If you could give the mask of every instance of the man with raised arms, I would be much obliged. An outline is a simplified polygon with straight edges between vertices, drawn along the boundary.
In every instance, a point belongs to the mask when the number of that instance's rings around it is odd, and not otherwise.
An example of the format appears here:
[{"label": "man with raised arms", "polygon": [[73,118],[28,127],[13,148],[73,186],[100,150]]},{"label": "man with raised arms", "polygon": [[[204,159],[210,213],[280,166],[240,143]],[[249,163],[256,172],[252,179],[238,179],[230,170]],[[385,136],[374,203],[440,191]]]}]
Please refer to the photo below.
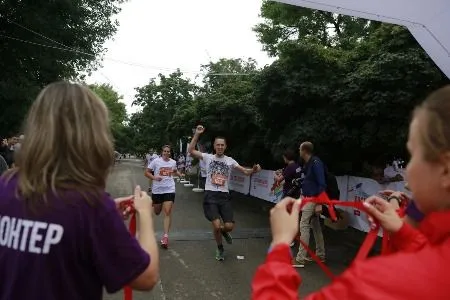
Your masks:
[{"label": "man with raised arms", "polygon": [[[192,156],[204,161],[206,168],[206,174],[205,193],[203,205],[204,213],[205,217],[213,224],[213,232],[217,245],[216,256],[216,260],[224,261],[224,250],[222,242],[222,235],[228,244],[232,244],[232,238],[230,234],[234,227],[234,220],[228,184],[232,169],[236,169],[248,176],[261,170],[260,165],[255,165],[250,169],[242,167],[232,158],[224,155],[226,148],[226,140],[222,137],[216,137],[214,141],[214,146],[215,154],[209,154],[200,152],[195,149],[195,145],[197,144],[199,137],[206,129],[202,126],[197,126],[195,134],[188,147],[188,151]],[[223,222],[222,226],[221,218]]]}]

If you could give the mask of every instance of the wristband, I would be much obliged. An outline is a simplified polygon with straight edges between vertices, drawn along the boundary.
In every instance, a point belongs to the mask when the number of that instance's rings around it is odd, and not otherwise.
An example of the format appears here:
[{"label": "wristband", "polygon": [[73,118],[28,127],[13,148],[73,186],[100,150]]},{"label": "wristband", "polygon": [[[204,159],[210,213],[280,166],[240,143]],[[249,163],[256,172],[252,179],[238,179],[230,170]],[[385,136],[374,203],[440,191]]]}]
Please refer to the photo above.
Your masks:
[{"label": "wristband", "polygon": [[402,202],[400,198],[396,196],[390,196],[390,198],[389,196],[387,200],[390,204],[391,200],[396,199],[394,200],[398,200],[397,201],[400,207],[402,203]]}]

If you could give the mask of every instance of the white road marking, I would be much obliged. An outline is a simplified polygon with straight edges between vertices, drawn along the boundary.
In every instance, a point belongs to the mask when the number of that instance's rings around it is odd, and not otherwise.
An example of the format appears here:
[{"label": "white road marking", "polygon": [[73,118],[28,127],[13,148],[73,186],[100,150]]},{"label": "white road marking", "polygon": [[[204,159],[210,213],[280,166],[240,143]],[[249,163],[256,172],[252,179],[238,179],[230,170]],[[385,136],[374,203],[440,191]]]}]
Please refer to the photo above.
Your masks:
[{"label": "white road marking", "polygon": [[163,285],[161,280],[160,278],[159,283],[161,294],[161,298],[162,300],[166,300],[167,299],[164,291]]}]

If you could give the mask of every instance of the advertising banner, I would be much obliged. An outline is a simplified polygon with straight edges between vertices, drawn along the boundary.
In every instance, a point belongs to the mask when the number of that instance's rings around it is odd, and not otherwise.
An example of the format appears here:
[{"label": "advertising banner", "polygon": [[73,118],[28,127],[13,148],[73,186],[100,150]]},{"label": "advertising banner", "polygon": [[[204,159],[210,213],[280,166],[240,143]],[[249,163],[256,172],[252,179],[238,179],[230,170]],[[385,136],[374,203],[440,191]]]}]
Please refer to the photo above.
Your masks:
[{"label": "advertising banner", "polygon": [[247,176],[238,171],[234,169],[233,169],[230,176],[229,187],[230,190],[241,193],[247,195],[249,194],[250,186],[250,176]]},{"label": "advertising banner", "polygon": [[274,178],[275,171],[267,170],[262,170],[257,173],[252,175],[251,179],[250,190],[250,195],[270,202],[276,203],[281,200],[283,185],[282,183],[277,183]]},{"label": "advertising banner", "polygon": [[[348,176],[348,182],[347,197],[348,201],[354,201],[361,202],[368,198],[369,196],[377,194],[382,189],[380,184],[374,180],[367,178]],[[371,229],[366,214],[354,208],[344,208],[349,214],[349,225],[354,228],[362,231],[367,232]]]},{"label": "advertising banner", "polygon": [[[274,178],[275,171],[269,170],[263,170],[249,177],[244,175],[237,171],[233,170],[231,176],[229,184],[230,190],[245,194],[249,194],[254,197],[274,203],[280,202],[282,194],[283,183],[277,183]],[[381,184],[374,180],[369,178],[346,176],[338,176],[336,177],[340,191],[340,201],[363,201],[372,195],[376,195],[383,190],[391,190],[404,192],[410,195],[409,191],[405,190],[405,181],[387,183]],[[338,207],[348,212],[349,218],[349,226],[361,231],[368,232],[370,228],[366,213],[350,207]]]}]

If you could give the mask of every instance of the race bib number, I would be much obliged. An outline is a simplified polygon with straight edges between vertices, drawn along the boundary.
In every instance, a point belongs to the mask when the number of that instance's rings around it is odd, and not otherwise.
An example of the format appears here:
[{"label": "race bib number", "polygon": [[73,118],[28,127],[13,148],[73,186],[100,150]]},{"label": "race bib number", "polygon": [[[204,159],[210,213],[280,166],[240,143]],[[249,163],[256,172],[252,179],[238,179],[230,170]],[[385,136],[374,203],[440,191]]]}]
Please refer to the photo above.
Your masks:
[{"label": "race bib number", "polygon": [[170,168],[166,168],[166,167],[164,168],[160,168],[159,173],[160,176],[171,176],[172,174],[172,169]]},{"label": "race bib number", "polygon": [[211,180],[212,184],[219,186],[224,186],[227,180],[227,177],[224,176],[219,174],[213,174]]}]

